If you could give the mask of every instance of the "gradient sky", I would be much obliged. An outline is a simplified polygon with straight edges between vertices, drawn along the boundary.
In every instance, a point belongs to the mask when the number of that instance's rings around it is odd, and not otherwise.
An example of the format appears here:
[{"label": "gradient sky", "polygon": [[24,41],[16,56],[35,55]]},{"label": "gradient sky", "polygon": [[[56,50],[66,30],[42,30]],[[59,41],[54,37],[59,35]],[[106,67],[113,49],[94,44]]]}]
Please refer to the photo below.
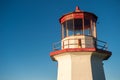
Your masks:
[{"label": "gradient sky", "polygon": [[49,54],[52,50],[52,43],[59,41],[60,41],[61,38],[60,33],[60,25],[58,20],[63,14],[74,11],[76,6],[78,5],[79,6],[81,10],[90,12],[94,13],[98,16],[97,27],[98,35],[98,39],[108,42],[109,48],[109,50],[113,52],[111,53],[113,54],[109,60],[105,61],[104,62],[104,67],[106,78],[106,80],[120,80],[120,35],[120,15],[120,1],[118,0],[0,0],[0,80],[57,80],[57,63],[52,61],[49,56]]}]

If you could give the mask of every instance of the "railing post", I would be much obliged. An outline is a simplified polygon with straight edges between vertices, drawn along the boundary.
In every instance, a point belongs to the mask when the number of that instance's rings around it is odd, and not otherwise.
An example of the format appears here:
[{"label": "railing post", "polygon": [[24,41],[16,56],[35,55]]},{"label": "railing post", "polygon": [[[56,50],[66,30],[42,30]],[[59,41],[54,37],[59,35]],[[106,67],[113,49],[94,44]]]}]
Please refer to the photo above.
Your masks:
[{"label": "railing post", "polygon": [[106,50],[108,50],[108,44],[106,42]]},{"label": "railing post", "polygon": [[62,46],[64,50],[64,41],[61,41],[63,42]]},{"label": "railing post", "polygon": [[69,47],[69,38],[68,40],[68,49]]}]

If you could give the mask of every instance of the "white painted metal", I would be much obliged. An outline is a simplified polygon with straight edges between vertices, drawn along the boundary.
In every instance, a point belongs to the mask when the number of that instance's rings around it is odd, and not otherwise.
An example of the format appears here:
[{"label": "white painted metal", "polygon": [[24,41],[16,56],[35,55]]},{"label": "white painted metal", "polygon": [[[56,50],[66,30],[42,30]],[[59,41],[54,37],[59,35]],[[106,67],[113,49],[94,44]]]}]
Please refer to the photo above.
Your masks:
[{"label": "white painted metal", "polygon": [[[89,36],[79,35],[81,36],[70,36],[63,39],[62,40],[61,45],[62,43],[61,48],[61,49],[70,48],[95,48],[94,44],[94,40],[93,37]],[[80,44],[79,42],[80,39]]]}]

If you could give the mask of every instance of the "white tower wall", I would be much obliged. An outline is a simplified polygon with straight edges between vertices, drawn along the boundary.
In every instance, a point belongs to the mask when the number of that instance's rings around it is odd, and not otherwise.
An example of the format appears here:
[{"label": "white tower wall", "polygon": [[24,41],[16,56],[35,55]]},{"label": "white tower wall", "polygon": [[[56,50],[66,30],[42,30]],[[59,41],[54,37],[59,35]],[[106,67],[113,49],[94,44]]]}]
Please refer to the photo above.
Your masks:
[{"label": "white tower wall", "polygon": [[102,57],[101,58],[99,54],[98,56],[92,56],[91,59],[92,70],[93,74],[92,72],[94,80],[105,80],[105,76],[103,66],[102,60],[103,62]]},{"label": "white tower wall", "polygon": [[[54,58],[58,63],[58,79],[56,80],[105,80],[104,72],[103,69],[102,60],[102,56],[100,57],[98,56],[101,56],[96,53],[90,52],[66,52],[67,53],[56,55],[55,54]],[[93,55],[96,54],[98,55]]]}]

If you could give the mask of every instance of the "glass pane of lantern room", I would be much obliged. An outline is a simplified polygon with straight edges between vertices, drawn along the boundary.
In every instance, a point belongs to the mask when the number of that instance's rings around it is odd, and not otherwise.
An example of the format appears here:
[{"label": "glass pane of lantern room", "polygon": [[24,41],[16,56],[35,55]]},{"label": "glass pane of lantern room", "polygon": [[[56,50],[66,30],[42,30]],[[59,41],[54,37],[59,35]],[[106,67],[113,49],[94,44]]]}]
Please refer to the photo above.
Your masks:
[{"label": "glass pane of lantern room", "polygon": [[90,21],[89,19],[84,19],[84,35],[91,35],[91,32]]},{"label": "glass pane of lantern room", "polygon": [[72,36],[74,34],[73,25],[73,19],[69,20],[67,22],[68,36]]},{"label": "glass pane of lantern room", "polygon": [[74,19],[74,23],[75,35],[78,35],[83,34],[83,30],[82,19]]},{"label": "glass pane of lantern room", "polygon": [[62,38],[65,38],[66,36],[66,23],[65,21],[62,25]]}]

